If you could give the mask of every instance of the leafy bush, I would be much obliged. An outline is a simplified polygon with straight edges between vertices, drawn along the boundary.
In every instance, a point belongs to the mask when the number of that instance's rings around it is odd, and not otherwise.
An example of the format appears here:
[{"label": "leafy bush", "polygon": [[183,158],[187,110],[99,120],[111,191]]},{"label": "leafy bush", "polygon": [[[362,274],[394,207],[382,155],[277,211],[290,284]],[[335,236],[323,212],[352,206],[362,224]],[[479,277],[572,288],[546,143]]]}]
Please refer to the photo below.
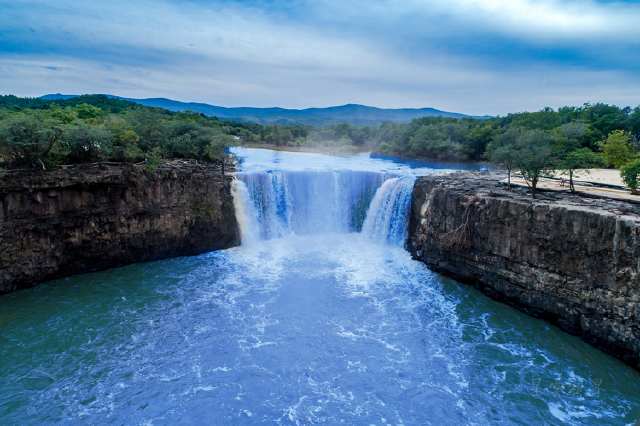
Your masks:
[{"label": "leafy bush", "polygon": [[28,114],[18,113],[9,116],[0,123],[0,156],[5,162],[13,167],[29,167],[45,169],[53,164],[54,160],[49,155],[59,141],[62,131],[57,122],[39,114]]},{"label": "leafy bush", "polygon": [[515,158],[515,165],[522,175],[528,185],[531,189],[534,196],[536,191],[539,180],[543,175],[551,170],[555,165],[555,157],[553,148],[554,142],[554,138],[550,132],[542,130],[528,130],[523,132],[516,145],[517,154]]},{"label": "leafy bush", "polygon": [[621,175],[624,182],[631,191],[633,193],[638,194],[638,188],[640,185],[640,159],[636,159],[628,163],[622,167],[621,171]]},{"label": "leafy bush", "polygon": [[569,177],[569,183],[570,189],[573,193],[575,191],[574,182],[574,174],[576,169],[585,169],[604,166],[605,162],[601,156],[587,148],[579,148],[567,153],[559,159],[559,163],[558,165],[560,169],[565,170]]},{"label": "leafy bush", "polygon": [[492,141],[487,146],[487,156],[490,161],[503,167],[507,170],[508,176],[508,183],[509,191],[511,188],[511,175],[516,163],[519,154],[518,151],[518,142],[522,134],[522,129],[518,128],[510,128],[504,133],[496,135]]},{"label": "leafy bush", "polygon": [[102,161],[111,158],[112,146],[112,136],[106,129],[99,127],[91,126],[84,124],[81,124],[67,129],[64,134],[63,140],[63,144],[65,151],[65,160],[70,163],[86,163]]},{"label": "leafy bush", "polygon": [[154,147],[152,150],[146,153],[145,164],[145,169],[150,172],[154,172],[162,162],[163,156],[162,150],[158,147]]},{"label": "leafy bush", "polygon": [[[137,162],[145,160],[152,169],[164,158],[180,158],[207,161],[218,161],[223,158],[226,147],[235,143],[238,134],[250,141],[260,137],[255,133],[261,130],[261,126],[226,123],[217,119],[190,112],[175,113],[160,109],[143,107],[119,100],[115,100],[101,96],[86,96],[75,98],[73,104],[66,101],[49,102],[39,99],[26,99],[0,96],[0,165],[10,168],[21,167],[45,169],[56,165],[105,161]],[[12,105],[2,108],[3,103]]]},{"label": "leafy bush", "polygon": [[603,145],[603,150],[604,156],[608,164],[616,168],[620,168],[633,159],[635,155],[630,136],[625,132],[621,130],[616,130],[610,133]]}]

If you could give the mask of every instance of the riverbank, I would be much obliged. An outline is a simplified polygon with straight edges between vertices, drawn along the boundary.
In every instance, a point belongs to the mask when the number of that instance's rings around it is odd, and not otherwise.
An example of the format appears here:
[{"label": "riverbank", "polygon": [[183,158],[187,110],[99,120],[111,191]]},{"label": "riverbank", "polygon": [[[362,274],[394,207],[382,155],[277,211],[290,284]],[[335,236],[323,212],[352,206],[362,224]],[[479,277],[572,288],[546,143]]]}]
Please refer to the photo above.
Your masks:
[{"label": "riverbank", "polygon": [[209,164],[192,161],[173,161],[162,164],[155,172],[146,171],[143,166],[123,163],[102,163],[72,166],[46,172],[29,170],[6,172],[0,180],[0,294],[31,286],[49,279],[139,262],[184,255],[191,255],[239,244],[230,187],[232,177],[224,175],[221,164]]},{"label": "riverbank", "polygon": [[473,174],[454,174],[446,177],[430,176],[419,178],[414,188],[409,247],[413,255],[437,271],[474,285],[487,295],[515,306],[535,316],[543,318],[576,335],[635,367],[640,368],[640,219],[640,206],[634,203],[545,191],[534,201],[523,187],[509,192],[501,182],[502,176]]}]

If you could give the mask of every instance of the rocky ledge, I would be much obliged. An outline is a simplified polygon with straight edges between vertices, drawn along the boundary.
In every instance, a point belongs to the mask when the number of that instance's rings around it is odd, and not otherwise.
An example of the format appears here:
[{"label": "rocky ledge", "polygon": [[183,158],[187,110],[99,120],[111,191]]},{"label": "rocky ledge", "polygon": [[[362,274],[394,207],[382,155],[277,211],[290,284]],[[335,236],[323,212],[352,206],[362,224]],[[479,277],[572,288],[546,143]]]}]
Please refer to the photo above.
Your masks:
[{"label": "rocky ledge", "polygon": [[162,165],[152,173],[138,165],[111,163],[73,166],[47,172],[15,171],[0,174],[0,294],[31,286],[48,279],[79,273],[104,269],[131,263],[182,255],[190,255],[237,245],[239,240],[230,187],[232,178],[224,174],[222,164],[203,164],[192,161],[174,161]]},{"label": "rocky ledge", "polygon": [[409,246],[414,256],[437,271],[474,285],[489,296],[516,306],[528,313],[549,321],[623,360],[636,368],[640,368],[640,204],[562,193],[544,192],[533,200],[523,187],[508,191],[496,176],[466,173],[443,176],[429,176],[418,179],[414,188]]}]

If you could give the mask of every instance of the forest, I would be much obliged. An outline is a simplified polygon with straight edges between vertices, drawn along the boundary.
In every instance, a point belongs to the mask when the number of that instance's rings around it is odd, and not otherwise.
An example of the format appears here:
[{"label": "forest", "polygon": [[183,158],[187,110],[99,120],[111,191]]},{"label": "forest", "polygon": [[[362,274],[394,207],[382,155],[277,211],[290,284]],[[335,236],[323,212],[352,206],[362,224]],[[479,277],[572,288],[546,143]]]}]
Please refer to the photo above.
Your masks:
[{"label": "forest", "polygon": [[196,113],[186,112],[175,113],[163,109],[146,107],[100,95],[87,95],[65,100],[47,101],[36,98],[18,98],[14,96],[0,96],[0,167],[46,169],[65,164],[88,163],[103,161],[130,162],[143,162],[152,169],[163,159],[174,159],[179,158],[212,161],[220,160],[224,156],[225,148],[242,140],[260,140],[260,135],[254,134],[255,126],[247,126],[223,121]]},{"label": "forest", "polygon": [[420,118],[405,124],[383,123],[376,126],[356,126],[341,124],[324,127],[314,127],[302,125],[263,125],[225,121],[192,112],[172,112],[158,108],[147,107],[101,95],[87,95],[61,100],[45,100],[38,98],[21,98],[9,95],[0,97],[0,167],[47,169],[58,165],[104,161],[141,162],[152,168],[164,159],[180,158],[213,161],[221,159],[226,147],[237,144],[248,145],[351,148],[404,157],[462,161],[491,161],[508,170],[518,170],[535,189],[538,179],[549,169],[565,169],[572,181],[574,169],[597,167],[613,167],[621,169],[625,181],[631,189],[637,190],[640,170],[640,107],[635,108],[598,104],[511,114],[488,119]]}]

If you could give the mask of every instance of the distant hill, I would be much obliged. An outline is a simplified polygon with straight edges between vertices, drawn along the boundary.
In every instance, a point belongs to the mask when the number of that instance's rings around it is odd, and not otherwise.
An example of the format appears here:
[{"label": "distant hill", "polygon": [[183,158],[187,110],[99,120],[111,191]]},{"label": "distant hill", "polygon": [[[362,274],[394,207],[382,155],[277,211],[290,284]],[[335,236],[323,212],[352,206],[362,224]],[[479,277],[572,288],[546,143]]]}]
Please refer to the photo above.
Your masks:
[{"label": "distant hill", "polygon": [[[459,113],[443,111],[432,108],[419,108],[387,109],[355,104],[351,104],[321,108],[291,109],[280,108],[226,107],[211,105],[203,103],[182,102],[164,98],[150,98],[144,99],[126,98],[110,95],[106,96],[122,99],[146,106],[158,107],[173,111],[190,111],[199,112],[209,116],[214,116],[222,119],[263,124],[293,124],[324,125],[342,123],[347,123],[355,125],[372,125],[384,122],[408,122],[416,118],[425,117],[482,118],[487,117],[474,117]],[[41,97],[43,99],[52,100],[68,99],[78,95],[49,94]]]}]

